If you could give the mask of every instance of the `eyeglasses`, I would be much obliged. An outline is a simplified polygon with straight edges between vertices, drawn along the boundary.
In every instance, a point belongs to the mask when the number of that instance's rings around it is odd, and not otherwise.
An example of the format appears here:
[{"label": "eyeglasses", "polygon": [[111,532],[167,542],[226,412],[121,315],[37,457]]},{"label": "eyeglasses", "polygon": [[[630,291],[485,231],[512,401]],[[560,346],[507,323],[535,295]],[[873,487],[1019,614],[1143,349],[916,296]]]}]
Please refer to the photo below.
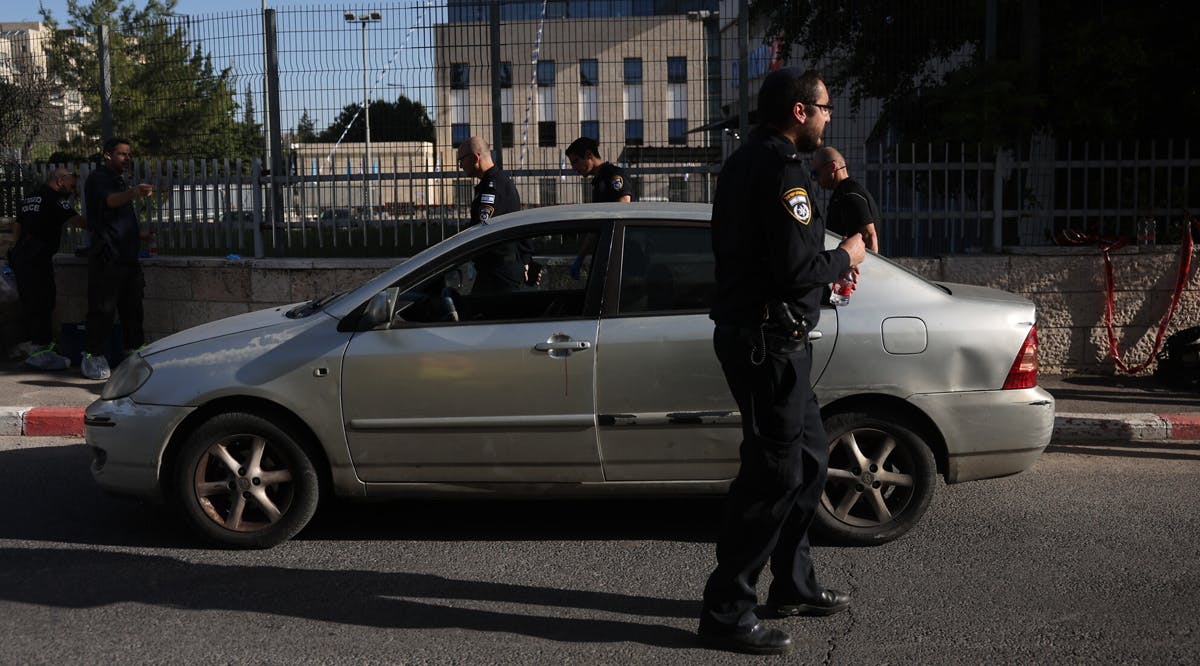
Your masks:
[{"label": "eyeglasses", "polygon": [[462,164],[464,160],[468,158],[473,157],[473,153],[468,153],[457,156],[457,164]]},{"label": "eyeglasses", "polygon": [[813,106],[824,110],[827,114],[831,114],[835,107],[831,104],[823,104],[812,102],[805,104],[808,106]]},{"label": "eyeglasses", "polygon": [[[826,163],[815,165],[810,172],[810,178],[813,180],[818,180],[820,171],[824,168],[834,164],[833,162],[826,162]],[[840,165],[833,168],[833,173],[835,173],[839,170],[845,168],[845,165]]]}]

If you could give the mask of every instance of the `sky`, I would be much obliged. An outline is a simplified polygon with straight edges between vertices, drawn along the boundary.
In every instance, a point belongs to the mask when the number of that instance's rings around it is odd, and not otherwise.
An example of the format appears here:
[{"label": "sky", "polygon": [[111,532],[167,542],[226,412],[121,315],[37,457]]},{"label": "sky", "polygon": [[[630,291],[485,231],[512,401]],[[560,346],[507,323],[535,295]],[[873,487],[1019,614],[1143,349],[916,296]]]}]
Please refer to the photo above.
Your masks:
[{"label": "sky", "polygon": [[[308,111],[319,131],[332,122],[345,104],[362,100],[358,32],[342,30],[341,10],[375,6],[368,0],[356,0],[338,5],[323,4],[329,0],[267,0],[267,7],[292,11],[281,22],[281,31],[296,27],[312,31],[304,36],[301,50],[281,39],[281,69],[290,71],[281,82],[282,127],[295,128],[302,111]],[[427,59],[429,34],[407,35],[405,31],[418,12],[426,25],[437,20],[432,10],[421,9],[430,5],[430,0],[411,0],[385,12],[386,31],[376,28],[367,33],[370,45],[368,74],[372,99],[391,98],[403,93],[432,108],[433,77]],[[219,68],[232,67],[239,93],[248,85],[257,99],[256,112],[261,117],[266,107],[262,94],[261,60],[247,54],[258,47],[238,39],[239,34],[256,30],[252,22],[227,20],[221,17],[263,8],[263,0],[178,0],[174,11],[179,14],[219,19],[192,36],[203,35],[211,40],[200,44]],[[0,22],[39,21],[38,0],[0,4]],[[62,26],[68,23],[67,0],[39,0]],[[327,8],[333,17],[326,20],[313,17]],[[235,34],[222,40],[221,28]],[[140,8],[147,0],[131,0]],[[326,30],[314,26],[322,21]],[[81,4],[90,4],[91,0],[80,0]]]},{"label": "sky", "polygon": [[[262,0],[178,0],[175,12],[183,14],[211,14],[262,7]],[[40,21],[37,0],[22,2],[7,2],[0,10],[0,22],[9,22]],[[49,8],[58,22],[65,23],[67,18],[67,0],[41,0],[40,5]],[[311,5],[321,0],[305,0],[301,2],[285,0],[268,0],[267,7],[278,7],[290,5]],[[144,6],[145,2],[141,0],[136,3],[140,6]],[[89,0],[81,0],[85,5]]]}]

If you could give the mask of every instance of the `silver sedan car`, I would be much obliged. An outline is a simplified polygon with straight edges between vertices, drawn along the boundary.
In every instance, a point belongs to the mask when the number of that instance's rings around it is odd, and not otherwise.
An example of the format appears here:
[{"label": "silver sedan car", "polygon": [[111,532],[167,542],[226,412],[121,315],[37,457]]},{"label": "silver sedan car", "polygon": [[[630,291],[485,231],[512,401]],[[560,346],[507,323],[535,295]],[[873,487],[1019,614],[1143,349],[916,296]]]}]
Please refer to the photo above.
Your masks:
[{"label": "silver sedan car", "polygon": [[[714,282],[707,205],[650,203],[548,207],[507,215],[458,234],[358,286],[313,301],[218,320],[156,341],[122,363],[86,413],[86,438],[93,451],[93,477],[107,491],[177,502],[193,527],[211,542],[232,547],[270,547],[303,530],[323,499],[458,496],[492,497],[645,496],[722,493],[738,469],[739,416],[713,352],[708,303]],[[813,339],[813,377],[829,436],[830,471],[815,528],[840,544],[880,544],[900,536],[918,522],[931,501],[939,474],[949,483],[1014,474],[1031,466],[1051,439],[1054,399],[1037,385],[1036,309],[1028,300],[996,289],[930,282],[879,256],[870,255],[849,305],[824,308]],[[497,281],[494,274],[514,272],[524,281]]]}]

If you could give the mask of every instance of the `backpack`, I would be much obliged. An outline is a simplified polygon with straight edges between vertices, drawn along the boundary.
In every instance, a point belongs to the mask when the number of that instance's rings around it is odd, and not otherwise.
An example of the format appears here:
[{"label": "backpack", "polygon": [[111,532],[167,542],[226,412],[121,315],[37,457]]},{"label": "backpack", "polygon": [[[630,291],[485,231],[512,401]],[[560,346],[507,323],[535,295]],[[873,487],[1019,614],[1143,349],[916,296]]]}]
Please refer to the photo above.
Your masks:
[{"label": "backpack", "polygon": [[1200,389],[1200,326],[1195,326],[1179,331],[1169,336],[1157,357],[1157,366],[1154,373],[1155,378],[1172,388],[1183,389]]}]

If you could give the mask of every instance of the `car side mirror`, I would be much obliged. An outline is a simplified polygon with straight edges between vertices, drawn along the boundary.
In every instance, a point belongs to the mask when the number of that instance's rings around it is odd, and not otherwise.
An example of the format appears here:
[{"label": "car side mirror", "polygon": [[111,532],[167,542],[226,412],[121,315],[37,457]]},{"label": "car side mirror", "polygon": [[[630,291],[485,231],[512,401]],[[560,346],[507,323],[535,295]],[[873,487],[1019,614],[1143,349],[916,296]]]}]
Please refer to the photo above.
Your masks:
[{"label": "car side mirror", "polygon": [[386,328],[390,325],[398,293],[398,287],[391,287],[374,295],[367,304],[363,317],[362,330],[372,330],[380,328]]}]

